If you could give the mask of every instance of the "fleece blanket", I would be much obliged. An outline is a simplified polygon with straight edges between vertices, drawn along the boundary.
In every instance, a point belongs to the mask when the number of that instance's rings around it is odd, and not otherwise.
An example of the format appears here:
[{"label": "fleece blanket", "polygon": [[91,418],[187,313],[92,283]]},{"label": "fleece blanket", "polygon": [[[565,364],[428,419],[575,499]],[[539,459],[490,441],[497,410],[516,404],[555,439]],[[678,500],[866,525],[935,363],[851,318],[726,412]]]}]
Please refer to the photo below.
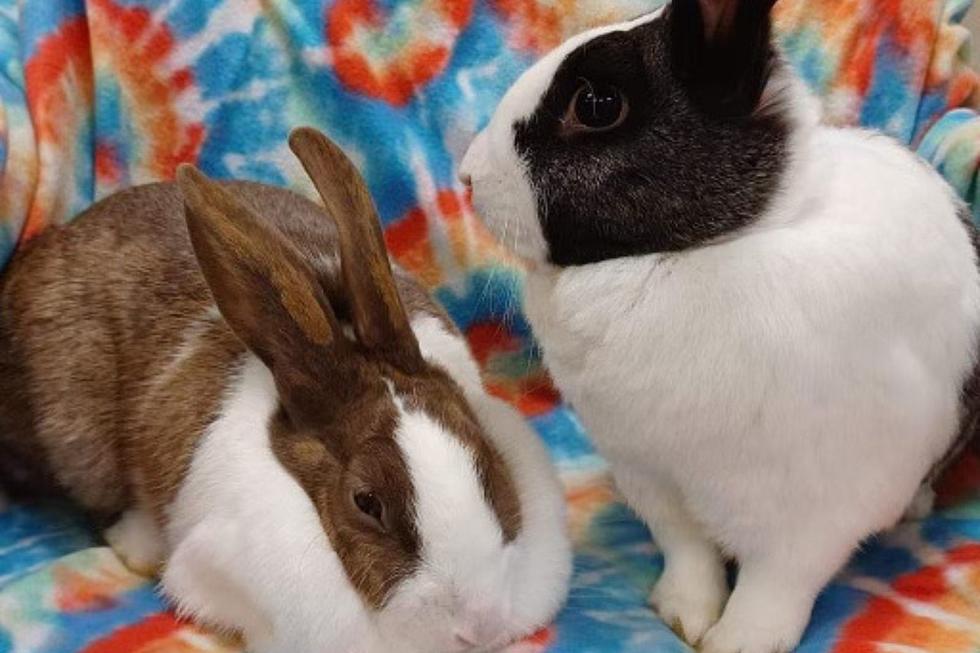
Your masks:
[{"label": "fleece blanket", "polygon": [[[602,460],[547,378],[518,305],[521,270],[482,228],[453,172],[463,151],[510,83],[541,54],[578,30],[652,10],[659,0],[0,0],[0,269],[15,249],[52,224],[62,223],[96,199],[129,185],[170,178],[178,162],[194,161],[213,176],[247,178],[311,191],[284,144],[290,127],[305,123],[321,127],[354,156],[375,194],[393,256],[427,284],[467,335],[493,392],[517,404],[547,443],[566,483],[576,558],[571,599],[554,624],[512,648],[510,653],[632,653],[688,650],[645,604],[663,562],[649,533],[619,501]],[[975,180],[980,149],[980,119],[964,107],[978,80],[964,63],[967,32],[957,24],[969,0],[781,0],[777,28],[788,57],[825,101],[828,121],[878,127],[921,151],[977,209]],[[65,505],[21,504],[0,509],[0,653],[191,653],[240,651],[242,646],[177,619],[154,590],[154,580],[129,573],[76,511]],[[943,509],[924,521],[905,524],[867,544],[820,598],[800,651],[811,653],[966,653],[980,648],[980,501],[973,489],[980,463],[968,456],[945,481]]]}]

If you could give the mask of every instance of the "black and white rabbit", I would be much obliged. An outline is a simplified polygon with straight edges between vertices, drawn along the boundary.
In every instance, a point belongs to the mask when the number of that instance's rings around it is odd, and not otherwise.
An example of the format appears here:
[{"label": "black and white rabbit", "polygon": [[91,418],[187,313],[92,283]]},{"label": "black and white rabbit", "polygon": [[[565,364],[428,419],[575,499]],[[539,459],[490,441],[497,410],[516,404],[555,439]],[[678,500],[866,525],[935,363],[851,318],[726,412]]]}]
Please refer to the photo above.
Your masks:
[{"label": "black and white rabbit", "polygon": [[[530,262],[524,305],[554,377],[595,437],[629,503],[650,526],[666,557],[666,567],[650,598],[656,610],[708,653],[771,653],[794,648],[807,624],[815,597],[865,537],[896,522],[913,502],[928,504],[928,489],[917,495],[922,480],[969,428],[974,409],[970,398],[980,324],[980,277],[968,213],[937,173],[896,142],[874,132],[823,126],[818,105],[771,44],[770,0],[677,0],[659,12],[574,37],[538,62],[513,86],[462,162],[461,178],[471,186],[475,205],[497,235]],[[738,560],[739,576],[730,597],[723,561],[727,555]]]}]

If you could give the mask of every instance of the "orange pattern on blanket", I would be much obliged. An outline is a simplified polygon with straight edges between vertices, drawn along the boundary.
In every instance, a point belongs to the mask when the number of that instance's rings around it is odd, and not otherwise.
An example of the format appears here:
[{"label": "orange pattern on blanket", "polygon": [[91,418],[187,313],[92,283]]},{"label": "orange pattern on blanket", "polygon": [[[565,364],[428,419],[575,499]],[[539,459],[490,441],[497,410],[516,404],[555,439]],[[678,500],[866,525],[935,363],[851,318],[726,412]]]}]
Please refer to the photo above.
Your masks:
[{"label": "orange pattern on blanket", "polygon": [[419,0],[403,3],[393,12],[385,15],[372,0],[338,0],[327,11],[327,36],[334,59],[334,64],[338,77],[350,89],[398,106],[404,106],[421,87],[438,76],[447,65],[457,37],[472,15],[473,0]]},{"label": "orange pattern on blanket", "polygon": [[38,46],[35,54],[24,67],[27,101],[32,117],[41,163],[36,194],[21,235],[22,240],[30,239],[46,227],[50,216],[62,215],[70,199],[64,187],[70,186],[71,172],[58,166],[44,166],[50,159],[49,148],[80,150],[78,134],[84,131],[82,123],[88,119],[88,109],[93,101],[93,70],[89,50],[89,26],[84,18],[76,18],[66,22],[54,33],[43,40]]},{"label": "orange pattern on blanket", "polygon": [[[131,105],[129,113],[134,117],[136,128],[143,137],[141,150],[138,155],[142,175],[150,179],[171,179],[179,163],[195,161],[205,135],[203,123],[182,117],[176,107],[178,98],[193,85],[193,72],[188,68],[173,68],[168,61],[175,48],[175,40],[165,24],[154,21],[150,12],[143,7],[124,7],[111,0],[91,0],[90,15],[93,43],[99,44],[94,56],[96,69],[110,68],[121,86],[126,88],[126,101]],[[97,147],[96,171],[111,178],[114,170],[111,147],[99,143]]]},{"label": "orange pattern on blanket", "polygon": [[833,653],[880,653],[884,650],[904,647],[936,653],[972,653],[980,647],[980,630],[976,627],[980,620],[980,544],[966,544],[950,550],[940,562],[899,577],[887,589],[875,590],[876,595],[866,605],[862,611],[845,625]]}]

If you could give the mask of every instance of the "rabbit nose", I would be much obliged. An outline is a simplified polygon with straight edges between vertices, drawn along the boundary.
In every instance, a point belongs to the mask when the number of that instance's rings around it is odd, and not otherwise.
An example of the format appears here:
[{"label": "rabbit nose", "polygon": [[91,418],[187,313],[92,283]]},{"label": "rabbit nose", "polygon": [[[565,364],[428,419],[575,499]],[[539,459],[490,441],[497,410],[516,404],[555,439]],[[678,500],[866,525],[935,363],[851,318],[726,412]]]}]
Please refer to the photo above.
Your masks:
[{"label": "rabbit nose", "polygon": [[459,175],[459,180],[467,187],[472,187],[472,176],[468,171],[460,170]]},{"label": "rabbit nose", "polygon": [[469,649],[482,649],[499,638],[503,627],[503,622],[494,615],[482,615],[478,617],[476,615],[456,627],[454,634],[457,643]]},{"label": "rabbit nose", "polygon": [[464,650],[475,649],[478,645],[472,638],[472,634],[464,631],[457,631],[455,634],[455,642]]}]

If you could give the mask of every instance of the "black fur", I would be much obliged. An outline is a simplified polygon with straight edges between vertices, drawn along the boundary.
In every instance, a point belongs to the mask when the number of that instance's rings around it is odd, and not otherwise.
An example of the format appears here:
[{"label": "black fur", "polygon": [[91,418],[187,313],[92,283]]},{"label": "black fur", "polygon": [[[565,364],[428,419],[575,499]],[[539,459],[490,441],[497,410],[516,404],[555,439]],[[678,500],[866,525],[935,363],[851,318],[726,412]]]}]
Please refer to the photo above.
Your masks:
[{"label": "black fur", "polygon": [[720,18],[718,24],[706,25],[703,16],[702,2],[695,0],[675,0],[671,6],[668,20],[670,27],[671,64],[676,75],[685,85],[692,100],[706,113],[721,117],[743,116],[751,113],[757,106],[775,61],[771,45],[771,25],[769,13],[775,0],[703,0],[704,4],[725,5],[730,15]]},{"label": "black fur", "polygon": [[[924,482],[934,485],[958,460],[961,454],[968,450],[980,455],[980,360],[974,364],[974,369],[965,381],[961,392],[960,411],[960,428],[958,436],[942,458],[934,464]],[[963,203],[958,212],[958,217],[969,235],[974,246],[974,250],[980,258],[980,233],[974,223],[969,207]]]},{"label": "black fur", "polygon": [[[788,125],[776,106],[757,111],[758,100],[776,57],[769,40],[769,14],[748,11],[735,21],[742,33],[724,34],[724,47],[705,37],[695,0],[678,0],[661,17],[627,31],[609,33],[589,41],[567,56],[533,116],[514,127],[517,151],[526,160],[538,202],[538,210],[551,262],[561,266],[586,264],[612,258],[680,250],[702,244],[748,225],[761,214],[777,189],[787,158]],[[617,86],[625,95],[631,110],[622,125],[606,132],[571,131],[565,122],[568,106],[583,80]],[[718,53],[746,49],[737,67],[726,64],[723,70],[715,70]],[[713,81],[723,73],[731,78],[719,86]],[[746,23],[752,17],[761,23],[748,30]],[[682,48],[677,40],[687,38],[691,40]]]}]

